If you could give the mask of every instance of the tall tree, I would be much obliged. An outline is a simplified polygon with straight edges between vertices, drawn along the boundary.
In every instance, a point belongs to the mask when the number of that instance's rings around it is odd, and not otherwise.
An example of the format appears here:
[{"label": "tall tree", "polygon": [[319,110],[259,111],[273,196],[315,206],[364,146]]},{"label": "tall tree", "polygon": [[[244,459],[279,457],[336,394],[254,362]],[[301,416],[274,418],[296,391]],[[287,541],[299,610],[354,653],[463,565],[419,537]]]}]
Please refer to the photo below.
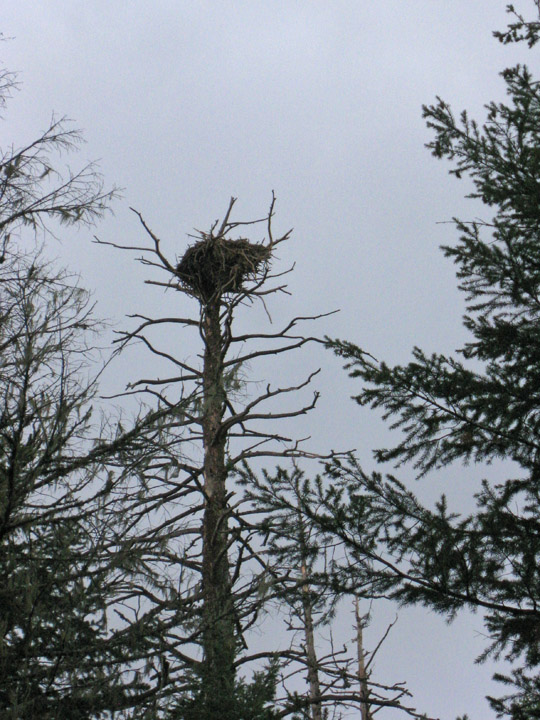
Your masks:
[{"label": "tall tree", "polygon": [[116,496],[120,482],[110,473],[108,480],[104,460],[115,458],[126,439],[93,440],[96,428],[92,418],[92,402],[96,389],[95,381],[87,379],[94,353],[90,343],[95,326],[87,293],[80,289],[68,274],[56,271],[36,254],[14,254],[8,249],[0,271],[0,567],[3,579],[0,595],[0,709],[5,718],[98,718],[105,709],[129,704],[129,696],[142,690],[137,679],[123,681],[123,674],[128,672],[130,658],[144,656],[141,643],[131,654],[128,649],[134,627],[111,633],[108,627],[110,605],[126,594],[122,586],[136,564],[137,547],[129,559],[125,557],[125,545],[119,537],[123,523]]},{"label": "tall tree", "polygon": [[[247,686],[238,674],[253,658],[270,660],[269,679],[276,676],[275,656],[280,651],[274,647],[250,654],[246,637],[276,590],[267,590],[279,581],[262,549],[253,509],[243,504],[234,481],[235,468],[255,458],[305,457],[302,442],[286,436],[281,429],[284,422],[311,411],[319,395],[315,391],[297,405],[285,407],[284,398],[309,387],[316,371],[289,387],[271,387],[252,397],[247,394],[243,375],[248,362],[295,351],[317,338],[301,334],[296,327],[312,317],[295,317],[278,330],[247,332],[238,331],[236,317],[240,309],[258,302],[265,311],[268,297],[285,291],[281,273],[272,273],[271,264],[275,248],[290,236],[273,237],[274,198],[267,216],[256,221],[232,221],[233,197],[223,220],[198,235],[179,260],[167,258],[160,240],[137,212],[149,245],[129,246],[105,243],[142,253],[142,263],[161,272],[161,278],[147,281],[167,291],[171,310],[161,318],[136,315],[141,324],[120,338],[122,344],[141,341],[154,357],[173,368],[172,373],[165,369],[159,377],[142,378],[130,384],[128,392],[158,399],[158,406],[169,411],[168,439],[159,450],[169,454],[169,462],[159,471],[153,466],[148,474],[146,503],[167,514],[159,525],[161,536],[183,540],[167,558],[167,572],[174,578],[169,591],[186,610],[185,620],[170,625],[163,638],[169,666],[170,717],[235,720],[245,717],[249,704],[251,717],[272,717],[273,689],[260,674]],[[177,356],[175,330],[195,329],[200,341],[200,366]],[[266,241],[255,243],[243,236],[233,239],[230,234],[261,226],[266,229]],[[192,301],[195,311],[191,316],[174,307],[176,299]],[[188,410],[176,413],[179,402],[190,397]]]},{"label": "tall tree", "polygon": [[[101,179],[93,165],[62,175],[55,168],[60,152],[73,149],[82,138],[63,121],[53,120],[45,132],[32,141],[0,150],[0,567],[3,580],[0,595],[0,713],[7,718],[95,718],[136,706],[145,708],[160,689],[161,680],[143,667],[159,660],[155,608],[149,604],[151,584],[160,581],[151,568],[152,554],[142,524],[125,512],[140,492],[140,483],[132,467],[145,467],[148,447],[154,462],[162,416],[152,412],[125,429],[114,418],[96,417],[97,367],[102,364],[95,347],[97,326],[88,294],[78,286],[75,278],[47,262],[32,237],[25,252],[26,228],[32,235],[54,233],[59,223],[90,224],[104,213],[115,191],[104,191]],[[4,69],[0,73],[0,106],[4,108],[17,79]],[[128,615],[146,600],[149,612]]]},{"label": "tall tree", "polygon": [[[422,603],[450,617],[463,607],[483,609],[491,643],[483,656],[504,657],[517,663],[510,677],[496,676],[514,690],[502,699],[489,699],[496,713],[518,719],[540,717],[540,571],[540,467],[539,336],[540,314],[540,86],[525,65],[502,71],[509,101],[505,103],[488,103],[483,124],[470,119],[465,111],[457,119],[445,101],[424,107],[424,116],[435,137],[428,145],[435,157],[450,160],[454,177],[469,177],[474,186],[470,197],[479,199],[494,213],[488,221],[455,221],[460,235],[456,245],[443,247],[444,254],[456,264],[460,290],[466,294],[467,311],[463,322],[472,339],[452,357],[415,349],[410,364],[391,367],[349,342],[331,341],[328,346],[347,361],[349,373],[363,382],[356,402],[383,410],[384,418],[403,433],[397,445],[375,451],[376,460],[412,464],[421,475],[455,462],[491,462],[501,459],[512,461],[516,470],[503,482],[485,481],[476,496],[476,511],[465,516],[450,512],[444,496],[433,510],[426,508],[396,477],[366,473],[355,459],[328,468],[336,483],[324,498],[326,513],[320,522],[344,542],[355,565],[336,569],[341,581],[377,595],[388,595],[404,603]],[[539,21],[528,22],[508,5],[515,20],[506,32],[495,34],[503,42],[526,40],[532,46],[538,41]]]}]

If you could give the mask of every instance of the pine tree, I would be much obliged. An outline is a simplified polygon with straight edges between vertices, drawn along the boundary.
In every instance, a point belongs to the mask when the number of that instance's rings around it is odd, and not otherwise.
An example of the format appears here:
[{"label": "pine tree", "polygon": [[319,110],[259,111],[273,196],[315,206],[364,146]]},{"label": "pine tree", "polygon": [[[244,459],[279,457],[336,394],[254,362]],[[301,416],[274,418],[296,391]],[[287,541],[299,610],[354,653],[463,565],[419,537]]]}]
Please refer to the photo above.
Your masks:
[{"label": "pine tree", "polygon": [[[411,363],[391,367],[349,342],[333,341],[328,343],[346,362],[350,374],[363,382],[356,399],[359,404],[382,409],[386,420],[403,434],[397,445],[375,451],[376,460],[411,464],[422,475],[455,462],[489,463],[501,459],[512,461],[517,469],[505,482],[484,482],[476,497],[476,512],[462,516],[450,512],[443,496],[434,511],[427,508],[394,476],[368,475],[356,460],[335,464],[328,470],[336,482],[325,498],[324,527],[338,535],[364,570],[351,577],[347,568],[335,569],[343,584],[361,585],[374,594],[387,594],[404,603],[422,603],[450,617],[463,607],[482,609],[491,643],[484,655],[502,656],[518,664],[509,677],[496,676],[515,688],[506,698],[490,700],[496,711],[516,719],[540,717],[538,669],[540,665],[540,484],[540,341],[540,86],[525,65],[503,70],[508,102],[487,104],[484,123],[470,119],[465,111],[457,119],[443,100],[424,108],[424,116],[435,137],[428,145],[435,157],[449,159],[453,176],[470,178],[474,188],[469,197],[481,200],[493,213],[489,221],[455,221],[460,240],[442,251],[456,264],[460,290],[466,294],[467,308],[464,324],[472,339],[452,357],[415,348]],[[531,47],[538,41],[540,23],[526,21],[509,6],[515,20],[506,32],[495,34],[503,43],[526,40]]]},{"label": "pine tree", "polygon": [[129,669],[148,653],[148,642],[142,641],[131,647],[137,627],[109,628],[110,610],[125,593],[125,577],[132,577],[141,552],[134,545],[132,557],[127,558],[122,529],[128,527],[119,510],[117,496],[124,479],[121,473],[117,479],[107,465],[130,445],[125,437],[102,438],[95,442],[92,407],[97,385],[88,373],[96,352],[90,343],[97,328],[88,296],[66,272],[56,271],[35,252],[25,256],[7,249],[0,273],[0,569],[3,581],[0,591],[0,712],[5,718],[67,719],[101,717],[104,710],[130,705],[132,695],[140,698],[149,686],[141,684]]},{"label": "pine tree", "polygon": [[[62,170],[59,161],[61,154],[72,152],[83,142],[83,136],[66,118],[53,116],[42,134],[19,145],[12,144],[7,147],[0,147],[0,262],[4,260],[6,251],[10,243],[16,241],[24,230],[30,230],[35,234],[54,234],[59,225],[91,225],[105,214],[118,193],[116,189],[105,190],[102,178],[96,165],[92,163],[73,171],[69,168]],[[18,89],[17,75],[0,65],[0,110],[5,110],[12,93]],[[0,33],[0,42],[5,40]]]},{"label": "pine tree", "polygon": [[[150,586],[160,583],[151,566],[151,547],[134,511],[142,487],[134,468],[141,470],[156,456],[163,418],[159,413],[144,414],[124,429],[116,417],[97,414],[97,382],[103,362],[95,346],[99,325],[93,317],[91,299],[73,276],[46,260],[44,251],[35,248],[35,234],[51,235],[59,224],[91,224],[105,212],[116,191],[104,191],[101,178],[93,165],[62,175],[56,168],[60,152],[73,150],[82,137],[64,121],[53,119],[43,134],[19,147],[13,145],[0,151],[0,569],[3,583],[0,589],[0,715],[12,719],[68,720],[105,717],[105,713],[130,711],[134,706],[146,709],[161,688],[160,676],[144,668],[159,662],[159,637],[154,606],[148,605],[146,614],[139,606],[151,597]],[[15,74],[0,70],[0,106],[3,110],[16,84]]]}]

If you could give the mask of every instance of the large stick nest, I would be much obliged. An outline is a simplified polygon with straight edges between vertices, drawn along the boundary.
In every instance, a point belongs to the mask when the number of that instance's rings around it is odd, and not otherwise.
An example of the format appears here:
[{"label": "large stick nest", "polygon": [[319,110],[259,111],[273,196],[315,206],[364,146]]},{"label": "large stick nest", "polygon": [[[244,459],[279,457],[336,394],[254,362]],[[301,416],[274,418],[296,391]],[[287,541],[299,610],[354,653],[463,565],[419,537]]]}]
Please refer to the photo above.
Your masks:
[{"label": "large stick nest", "polygon": [[197,297],[205,301],[223,294],[240,292],[244,290],[244,282],[251,280],[256,280],[257,276],[271,258],[271,247],[260,244],[252,243],[246,239],[231,240],[220,237],[207,237],[191,246],[186,251],[176,269],[180,282]]}]

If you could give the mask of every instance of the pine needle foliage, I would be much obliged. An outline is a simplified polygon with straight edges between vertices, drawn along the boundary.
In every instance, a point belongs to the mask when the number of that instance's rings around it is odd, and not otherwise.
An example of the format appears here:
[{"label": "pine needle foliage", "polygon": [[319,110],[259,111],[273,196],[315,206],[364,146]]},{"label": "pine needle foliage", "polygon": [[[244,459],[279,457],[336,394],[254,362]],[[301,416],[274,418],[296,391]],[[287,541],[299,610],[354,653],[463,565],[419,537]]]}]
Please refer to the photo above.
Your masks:
[{"label": "pine needle foliage", "polygon": [[[82,134],[68,118],[52,116],[43,133],[18,145],[13,144],[0,146],[0,260],[3,261],[9,243],[19,238],[25,229],[40,234],[53,234],[59,226],[92,225],[107,212],[113,199],[118,196],[117,188],[105,189],[102,177],[95,163],[90,163],[75,170],[66,167],[62,169],[59,160],[61,155],[73,152],[85,141]],[[0,64],[0,111],[5,109],[12,94],[18,89],[17,74],[8,70]],[[0,42],[6,39],[0,33]]]},{"label": "pine needle foliage", "polygon": [[[540,84],[525,65],[517,65],[501,72],[509,100],[486,105],[485,121],[477,122],[464,111],[457,118],[442,98],[422,110],[434,138],[427,146],[435,157],[450,161],[452,175],[471,179],[473,188],[469,197],[482,201],[491,218],[472,222],[454,219],[459,236],[456,245],[442,247],[445,256],[454,262],[460,290],[466,295],[467,310],[463,321],[471,339],[451,357],[414,348],[411,362],[391,367],[350,342],[332,340],[327,343],[346,363],[347,370],[363,384],[355,399],[360,405],[380,409],[392,429],[402,432],[397,444],[374,451],[377,461],[412,466],[420,476],[454,463],[492,463],[498,460],[512,461],[516,470],[503,482],[485,481],[475,497],[476,511],[464,516],[451,513],[443,496],[435,509],[427,509],[397,477],[366,473],[355,459],[328,468],[335,485],[324,500],[327,511],[320,520],[347,545],[356,564],[336,570],[340,580],[409,604],[424,604],[452,618],[463,607],[483,610],[490,643],[482,657],[503,657],[517,664],[512,674],[496,678],[515,688],[511,696],[489,700],[497,713],[514,719],[538,717],[540,702],[538,679],[540,664],[540,362]],[[531,46],[537,42],[539,21],[527,22],[508,5],[515,21],[505,33],[495,34],[502,43],[525,41]]]},{"label": "pine needle foliage", "polygon": [[[145,718],[165,684],[160,674],[160,640],[165,623],[183,610],[163,601],[156,609],[155,590],[167,585],[167,578],[156,571],[156,556],[162,559],[166,549],[158,547],[148,533],[148,513],[142,510],[144,472],[156,458],[164,423],[163,411],[141,412],[138,418],[128,422],[96,411],[98,382],[104,359],[96,344],[101,325],[93,318],[91,297],[67,271],[57,269],[35,245],[35,235],[49,235],[62,224],[89,225],[104,214],[115,191],[104,191],[101,178],[92,165],[75,172],[55,170],[61,153],[74,149],[82,137],[63,121],[52,120],[45,132],[32,141],[0,150],[0,576],[0,717],[12,720],[87,720],[100,718]],[[17,81],[14,74],[0,67],[0,109],[4,109]]]}]

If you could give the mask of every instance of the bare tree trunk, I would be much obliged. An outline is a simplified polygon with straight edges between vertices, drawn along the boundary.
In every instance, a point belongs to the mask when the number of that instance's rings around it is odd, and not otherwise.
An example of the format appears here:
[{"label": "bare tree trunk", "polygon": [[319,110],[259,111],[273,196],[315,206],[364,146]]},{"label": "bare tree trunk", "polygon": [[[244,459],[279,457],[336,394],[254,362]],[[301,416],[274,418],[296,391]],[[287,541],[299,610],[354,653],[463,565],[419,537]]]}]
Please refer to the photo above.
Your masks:
[{"label": "bare tree trunk", "polygon": [[363,645],[363,636],[362,619],[359,613],[359,604],[358,597],[355,597],[355,617],[357,636],[357,649],[358,671],[358,678],[360,687],[361,709],[361,720],[372,720],[372,715],[370,711],[368,679],[365,667],[365,657]]},{"label": "bare tree trunk", "polygon": [[[315,646],[314,635],[314,629],[312,613],[312,605],[309,593],[309,587],[306,583],[303,587],[303,595],[302,600],[304,615],[304,627],[306,648],[308,675],[310,698],[313,701],[311,705],[311,714],[313,720],[322,720],[322,705],[319,699],[321,695],[318,672],[318,664]],[[306,565],[302,564],[301,572],[303,581],[307,580],[307,572]]]},{"label": "bare tree trunk", "polygon": [[205,347],[203,376],[204,408],[202,420],[204,455],[204,482],[205,506],[203,520],[203,546],[202,585],[204,601],[203,614],[203,697],[208,717],[218,717],[227,718],[234,696],[234,681],[235,637],[232,594],[228,558],[228,532],[225,449],[226,435],[221,432],[221,423],[225,408],[225,391],[223,383],[222,339],[220,321],[221,298],[217,296],[208,302],[204,309],[203,328]]},{"label": "bare tree trunk", "polygon": [[[243,510],[229,507],[231,489],[226,482],[232,466],[250,475],[242,464],[253,458],[314,456],[302,449],[301,441],[285,438],[275,427],[275,422],[303,415],[315,407],[319,394],[314,391],[312,399],[291,410],[272,411],[263,404],[307,387],[317,373],[311,373],[295,386],[271,389],[270,385],[253,399],[236,398],[230,381],[247,360],[297,350],[316,338],[297,333],[295,326],[301,322],[319,317],[294,317],[278,331],[236,335],[232,328],[235,311],[248,300],[265,302],[267,294],[284,292],[285,284],[263,290],[264,282],[283,273],[270,274],[270,263],[275,246],[289,238],[290,231],[278,238],[272,237],[272,222],[275,200],[274,195],[266,217],[243,223],[229,220],[236,199],[232,197],[220,227],[217,220],[208,232],[199,232],[197,242],[187,248],[180,262],[164,256],[158,236],[149,228],[141,214],[135,211],[151,242],[142,261],[168,272],[169,282],[148,281],[176,289],[198,302],[197,317],[144,318],[134,331],[124,334],[123,343],[141,339],[153,354],[170,359],[181,374],[172,378],[140,379],[132,386],[157,397],[161,408],[171,409],[171,425],[163,424],[163,452],[171,455],[171,468],[179,468],[185,475],[167,497],[194,504],[192,517],[189,506],[182,515],[192,539],[182,556],[177,555],[180,572],[190,576],[184,620],[179,614],[179,626],[189,649],[178,661],[177,638],[173,628],[167,638],[171,659],[183,670],[171,673],[181,690],[179,717],[202,720],[237,720],[251,715],[245,704],[255,702],[258,712],[268,708],[274,697],[274,686],[256,688],[252,699],[243,690],[251,685],[235,674],[243,632],[254,624],[267,597],[259,592],[269,570],[266,557],[251,546],[250,540],[259,530],[244,520]],[[197,360],[193,366],[159,349],[145,333],[163,322],[197,329],[203,342],[202,368]],[[318,700],[313,717],[322,720],[313,629],[316,606],[310,593],[306,592],[311,695]],[[256,243],[244,238],[229,239],[228,234],[240,226],[253,226],[264,222],[268,239]],[[204,462],[192,464],[181,458],[181,443],[202,439]],[[177,391],[171,399],[170,389],[194,385],[194,394],[185,407],[190,409],[176,421]],[[177,519],[171,519],[166,531],[173,544]],[[297,594],[293,605],[297,617],[304,613]],[[255,343],[253,350],[241,351],[246,340]],[[244,583],[243,571],[246,567],[251,579]],[[230,438],[236,454],[228,455]],[[134,247],[107,243],[130,251]],[[185,677],[190,689],[186,690],[180,678]],[[259,575],[254,566],[253,561],[263,568]],[[301,567],[303,554],[293,566]],[[268,682],[278,682],[269,673]],[[275,652],[264,652],[272,660]],[[306,654],[301,659],[304,673]],[[194,667],[199,675],[193,679]]]}]

